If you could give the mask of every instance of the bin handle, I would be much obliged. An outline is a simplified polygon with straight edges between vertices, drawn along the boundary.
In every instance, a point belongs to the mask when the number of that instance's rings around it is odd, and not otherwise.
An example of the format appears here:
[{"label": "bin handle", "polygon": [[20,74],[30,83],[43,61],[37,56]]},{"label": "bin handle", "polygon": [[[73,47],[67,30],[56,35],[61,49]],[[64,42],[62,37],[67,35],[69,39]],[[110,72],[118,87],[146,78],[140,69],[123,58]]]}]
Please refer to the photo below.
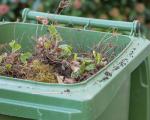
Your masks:
[{"label": "bin handle", "polygon": [[132,31],[133,33],[137,33],[141,30],[141,26],[139,22],[137,20],[132,22],[117,21],[109,20],[97,19],[87,18],[71,16],[62,15],[52,14],[40,12],[33,11],[27,8],[25,8],[22,13],[22,17],[25,22],[28,19],[32,20],[36,20],[37,16],[41,16],[46,18],[52,21],[56,21],[56,22],[65,24],[69,24],[70,22],[75,25],[80,25],[87,26],[85,25],[89,24],[89,20],[90,22],[90,26],[96,27],[99,28],[97,27],[106,28],[115,28],[119,30],[126,31]]}]

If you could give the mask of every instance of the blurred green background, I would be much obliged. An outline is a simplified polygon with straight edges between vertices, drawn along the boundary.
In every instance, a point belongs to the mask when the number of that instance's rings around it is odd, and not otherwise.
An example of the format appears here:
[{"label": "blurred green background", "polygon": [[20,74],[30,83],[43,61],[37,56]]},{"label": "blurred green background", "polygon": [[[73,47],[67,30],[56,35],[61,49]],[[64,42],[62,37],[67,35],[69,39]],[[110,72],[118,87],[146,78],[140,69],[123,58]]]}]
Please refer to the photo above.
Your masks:
[{"label": "blurred green background", "polygon": [[[70,0],[71,2],[71,6],[65,9],[62,13],[63,14],[68,15],[79,16],[96,18],[101,19],[107,19],[120,20],[129,21],[138,20],[145,25],[145,32],[150,39],[150,32],[149,34],[150,28],[150,0]],[[0,0],[0,20],[3,21],[3,20],[8,21],[15,21],[18,19],[22,20],[21,19],[21,13],[23,9],[27,7],[38,11],[49,12],[54,13],[56,10],[59,4],[60,0]]]}]

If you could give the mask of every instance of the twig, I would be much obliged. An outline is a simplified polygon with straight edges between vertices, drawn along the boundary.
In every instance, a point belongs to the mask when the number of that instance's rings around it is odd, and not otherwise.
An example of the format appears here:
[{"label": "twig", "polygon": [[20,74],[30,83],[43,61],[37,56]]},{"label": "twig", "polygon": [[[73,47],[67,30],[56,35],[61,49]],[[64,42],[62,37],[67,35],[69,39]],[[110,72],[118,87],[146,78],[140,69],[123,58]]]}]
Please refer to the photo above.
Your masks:
[{"label": "twig", "polygon": [[63,10],[71,5],[71,4],[70,0],[61,0],[59,4],[58,8],[57,8],[55,13],[57,14],[61,14]]}]

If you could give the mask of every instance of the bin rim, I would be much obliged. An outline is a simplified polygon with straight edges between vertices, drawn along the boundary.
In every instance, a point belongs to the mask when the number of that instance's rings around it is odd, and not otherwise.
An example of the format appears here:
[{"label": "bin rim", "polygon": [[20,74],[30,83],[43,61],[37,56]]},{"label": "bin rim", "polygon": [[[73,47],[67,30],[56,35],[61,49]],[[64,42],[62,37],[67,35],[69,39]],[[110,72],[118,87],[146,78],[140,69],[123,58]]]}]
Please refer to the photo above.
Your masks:
[{"label": "bin rim", "polygon": [[[48,83],[40,82],[29,80],[14,78],[4,76],[0,76],[0,79],[9,79],[26,83],[36,84],[43,85],[51,86],[56,87],[54,86],[59,87],[74,87],[85,86],[90,83],[92,83],[96,80],[92,80],[99,75],[102,75],[106,70],[107,72],[107,69],[115,63],[116,63],[117,60],[122,57],[128,48],[132,47],[132,45],[134,41],[135,40],[131,40],[137,37],[133,36],[130,36],[119,34],[119,36],[123,36],[129,38],[130,40],[130,41],[126,47],[116,56],[117,57],[113,59],[109,64],[104,67],[99,71],[95,74],[93,75],[89,78],[79,83],[70,84],[66,84],[52,83]],[[0,24],[0,26],[12,24],[30,25],[32,25],[39,26],[37,25],[43,26],[39,24],[28,23],[20,22],[3,22],[3,24]],[[86,31],[99,32],[101,31],[88,30],[75,28],[71,28],[69,29],[82,30]],[[68,27],[57,26],[57,27],[62,28],[68,28]],[[44,25],[47,27],[48,27],[48,25]],[[105,32],[101,32],[102,33],[107,33]]]}]

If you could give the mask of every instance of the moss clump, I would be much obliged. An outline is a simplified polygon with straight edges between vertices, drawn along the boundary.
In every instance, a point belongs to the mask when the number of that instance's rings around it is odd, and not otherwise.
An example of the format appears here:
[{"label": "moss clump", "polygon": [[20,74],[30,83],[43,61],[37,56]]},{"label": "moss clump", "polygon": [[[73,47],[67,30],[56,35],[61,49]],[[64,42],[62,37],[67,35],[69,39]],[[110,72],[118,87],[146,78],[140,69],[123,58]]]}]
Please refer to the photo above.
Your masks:
[{"label": "moss clump", "polygon": [[32,63],[32,64],[27,65],[28,68],[27,71],[24,72],[27,73],[25,77],[25,79],[33,80],[35,81],[42,82],[53,83],[57,83],[57,78],[56,80],[55,74],[53,70],[53,67],[48,64],[44,64],[38,60],[34,60]]}]

